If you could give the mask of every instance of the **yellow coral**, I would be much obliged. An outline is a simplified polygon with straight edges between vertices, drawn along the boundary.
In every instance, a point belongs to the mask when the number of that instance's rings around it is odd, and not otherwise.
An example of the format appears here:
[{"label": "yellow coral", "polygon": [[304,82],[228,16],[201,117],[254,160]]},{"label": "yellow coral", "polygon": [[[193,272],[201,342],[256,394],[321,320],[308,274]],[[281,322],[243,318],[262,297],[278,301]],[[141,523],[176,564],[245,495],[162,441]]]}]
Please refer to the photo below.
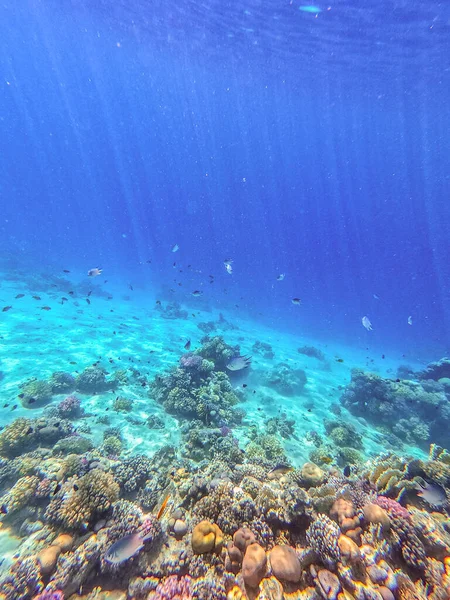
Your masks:
[{"label": "yellow coral", "polygon": [[35,476],[26,476],[19,479],[7,494],[1,499],[1,503],[6,505],[8,512],[15,512],[25,507],[30,501],[34,495],[39,484],[39,478]]},{"label": "yellow coral", "polygon": [[0,434],[0,455],[7,457],[12,457],[17,456],[24,452],[24,448],[28,445],[29,440],[28,435],[31,424],[31,420],[24,418],[18,418],[10,424],[6,426]]}]

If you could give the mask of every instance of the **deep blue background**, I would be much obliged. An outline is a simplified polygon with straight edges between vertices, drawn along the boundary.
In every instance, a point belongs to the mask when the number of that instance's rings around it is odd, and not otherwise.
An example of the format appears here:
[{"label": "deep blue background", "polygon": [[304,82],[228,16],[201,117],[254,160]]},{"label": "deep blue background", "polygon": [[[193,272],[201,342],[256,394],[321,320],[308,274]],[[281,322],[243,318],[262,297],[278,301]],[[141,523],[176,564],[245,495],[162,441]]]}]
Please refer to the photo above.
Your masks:
[{"label": "deep blue background", "polygon": [[[198,15],[196,2],[182,2],[169,10],[166,4],[98,3],[95,10],[82,2],[18,2],[1,7],[0,22],[0,247],[3,257],[12,257],[37,270],[62,267],[82,271],[101,265],[110,279],[148,291],[151,302],[161,285],[172,285],[174,259],[183,267],[183,288],[176,291],[178,299],[192,302],[189,290],[201,288],[216,306],[232,308],[291,331],[361,344],[370,338],[381,348],[438,357],[450,346],[449,296],[450,158],[449,48],[446,8],[435,4],[429,14],[401,11],[386,13],[378,6],[372,17],[341,1],[317,15],[298,11],[298,3],[255,3],[249,8],[211,2],[211,10]],[[234,274],[230,278],[222,265],[224,258],[234,258]],[[367,314],[375,329],[367,335],[360,322]],[[290,303],[294,295],[303,299],[301,308]],[[208,274],[216,274],[216,284],[208,285]],[[188,278],[185,266],[200,271]],[[279,272],[287,274],[284,282],[275,281]],[[181,247],[177,254],[169,252],[175,242]],[[414,327],[407,326],[408,314],[413,316]]]}]

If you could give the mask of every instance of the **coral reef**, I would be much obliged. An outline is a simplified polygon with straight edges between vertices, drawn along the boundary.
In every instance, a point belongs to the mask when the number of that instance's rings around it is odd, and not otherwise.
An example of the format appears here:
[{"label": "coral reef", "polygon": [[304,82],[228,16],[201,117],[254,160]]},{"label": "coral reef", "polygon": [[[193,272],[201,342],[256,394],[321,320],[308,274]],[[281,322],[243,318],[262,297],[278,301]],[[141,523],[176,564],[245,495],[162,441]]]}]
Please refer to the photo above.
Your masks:
[{"label": "coral reef", "polygon": [[35,379],[31,379],[20,386],[21,391],[19,397],[24,408],[38,408],[52,400],[52,385],[46,381]]},{"label": "coral reef", "polygon": [[265,385],[273,389],[283,396],[293,396],[303,393],[307,382],[307,378],[305,372],[301,369],[295,369],[284,363],[278,363],[265,375],[264,380]]},{"label": "coral reef", "polygon": [[59,394],[70,393],[74,391],[76,385],[75,378],[69,373],[63,371],[53,372],[49,380],[49,382],[53,394]]},{"label": "coral reef", "polygon": [[98,365],[85,368],[75,379],[75,387],[78,392],[86,394],[97,394],[106,391],[112,387],[111,383],[106,380],[106,371]]}]

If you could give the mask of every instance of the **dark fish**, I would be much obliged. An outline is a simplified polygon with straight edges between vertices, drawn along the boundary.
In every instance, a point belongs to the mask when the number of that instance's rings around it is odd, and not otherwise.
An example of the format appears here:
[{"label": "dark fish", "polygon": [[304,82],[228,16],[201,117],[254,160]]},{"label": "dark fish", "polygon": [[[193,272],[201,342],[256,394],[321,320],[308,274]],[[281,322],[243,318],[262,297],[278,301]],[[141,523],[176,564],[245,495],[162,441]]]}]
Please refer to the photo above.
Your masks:
[{"label": "dark fish", "polygon": [[31,297],[36,300],[41,300],[41,297],[36,295]]},{"label": "dark fish", "polygon": [[139,317],[134,316],[132,318],[137,321],[141,320],[138,318]]},{"label": "dark fish", "polygon": [[232,358],[228,364],[226,366],[227,369],[234,372],[235,371],[239,371],[248,368],[249,365],[250,367],[251,361],[251,357],[243,356],[239,356]]},{"label": "dark fish", "polygon": [[161,301],[159,300],[157,300],[156,303],[157,305],[161,305]]},{"label": "dark fish", "polygon": [[66,302],[69,300],[65,297],[63,297],[61,298],[62,302]]},{"label": "dark fish", "polygon": [[32,434],[34,430],[32,430],[34,429],[30,426],[27,431],[26,434],[27,435],[28,435]]},{"label": "dark fish", "polygon": [[7,403],[5,403],[3,407],[4,408],[10,407],[9,406],[9,404]]},{"label": "dark fish", "polygon": [[56,495],[61,488],[61,483],[57,483],[53,492],[53,495]]},{"label": "dark fish", "polygon": [[133,287],[130,283],[129,285],[129,289],[132,291],[134,291]]},{"label": "dark fish", "polygon": [[89,298],[91,296],[92,292],[92,290],[90,290],[87,295]]},{"label": "dark fish", "polygon": [[70,270],[64,269],[63,272],[66,273],[70,273]]},{"label": "dark fish", "polygon": [[8,510],[6,504],[2,504],[0,507],[0,513],[3,514],[7,514],[8,512]]},{"label": "dark fish", "polygon": [[68,295],[74,295],[74,292],[72,291],[67,292],[70,294]]},{"label": "dark fish", "polygon": [[189,339],[184,346],[184,349],[187,351],[189,351],[191,347],[191,342]]},{"label": "dark fish", "polygon": [[32,404],[36,402],[36,398],[35,397],[31,397],[28,399],[28,403],[31,404]]},{"label": "dark fish", "polygon": [[143,541],[141,537],[138,533],[134,533],[125,536],[110,546],[105,555],[104,558],[107,562],[114,564],[120,564],[136,555],[143,547]]},{"label": "dark fish", "polygon": [[23,393],[22,393],[18,394],[19,399],[20,398],[22,398],[26,395]]},{"label": "dark fish", "polygon": [[91,302],[89,299],[90,298],[86,298],[86,301],[90,306]]},{"label": "dark fish", "polygon": [[19,299],[24,297],[24,294],[22,293],[18,294],[15,296],[15,299]]},{"label": "dark fish", "polygon": [[47,306],[43,306],[42,308],[41,306],[41,310],[43,310],[47,311],[51,310],[51,307]]},{"label": "dark fish", "polygon": [[343,470],[343,473],[345,477],[349,477],[351,473],[351,469],[350,465],[346,465]]},{"label": "dark fish", "polygon": [[200,296],[204,293],[202,291],[196,290],[192,292],[192,295],[196,297]]},{"label": "dark fish", "polygon": [[242,384],[242,387],[245,388],[247,387],[247,384],[243,383],[245,384]]},{"label": "dark fish", "polygon": [[293,298],[292,301],[293,304],[296,305],[300,305],[301,303],[301,299],[297,298]]},{"label": "dark fish", "polygon": [[78,491],[79,490],[79,486],[77,484],[73,484],[73,487],[74,491]]},{"label": "dark fish", "polygon": [[344,359],[340,358],[336,358],[336,362],[343,363],[344,361]]},{"label": "dark fish", "polygon": [[280,463],[281,464],[276,465],[273,469],[271,469],[268,475],[268,479],[276,479],[294,470],[292,466]]},{"label": "dark fish", "polygon": [[74,365],[78,364],[74,361],[70,361],[69,364]]},{"label": "dark fish", "polygon": [[6,312],[10,310],[11,308],[12,310],[12,306],[5,306],[2,310],[2,312]]},{"label": "dark fish", "polygon": [[448,498],[445,490],[440,484],[434,483],[425,482],[425,485],[417,484],[417,495],[427,502],[430,506],[438,508],[448,505]]},{"label": "dark fish", "polygon": [[11,409],[12,412],[13,410],[17,409],[18,405],[16,403]]}]

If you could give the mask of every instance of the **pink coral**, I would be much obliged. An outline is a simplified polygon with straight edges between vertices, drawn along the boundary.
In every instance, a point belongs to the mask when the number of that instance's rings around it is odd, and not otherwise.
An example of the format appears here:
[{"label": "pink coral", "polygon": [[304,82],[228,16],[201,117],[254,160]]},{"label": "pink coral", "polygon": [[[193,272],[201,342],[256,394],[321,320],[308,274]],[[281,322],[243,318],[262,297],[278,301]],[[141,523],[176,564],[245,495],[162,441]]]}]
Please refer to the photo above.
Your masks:
[{"label": "pink coral", "polygon": [[67,418],[76,416],[80,414],[81,402],[79,398],[74,395],[69,395],[63,400],[59,403],[57,408],[59,414],[61,418]]},{"label": "pink coral", "polygon": [[189,576],[184,576],[180,578],[174,575],[165,579],[163,582],[159,583],[155,591],[150,593],[147,598],[149,600],[192,600],[193,596],[192,595],[190,583],[191,579]]},{"label": "pink coral", "polygon": [[412,519],[407,509],[401,505],[396,501],[390,498],[383,496],[378,496],[375,502],[394,517],[408,520]]},{"label": "pink coral", "polygon": [[198,369],[201,367],[203,360],[201,356],[190,353],[182,355],[180,361],[180,366],[186,369]]}]

